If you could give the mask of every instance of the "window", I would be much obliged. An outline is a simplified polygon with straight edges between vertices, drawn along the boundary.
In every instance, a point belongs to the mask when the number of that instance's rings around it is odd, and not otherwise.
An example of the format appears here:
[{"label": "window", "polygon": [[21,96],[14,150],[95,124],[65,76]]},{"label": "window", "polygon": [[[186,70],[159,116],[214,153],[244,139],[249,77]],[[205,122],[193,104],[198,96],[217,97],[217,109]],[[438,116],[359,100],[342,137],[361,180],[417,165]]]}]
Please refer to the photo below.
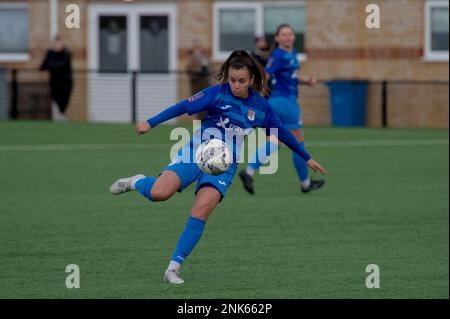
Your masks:
[{"label": "window", "polygon": [[305,52],[304,44],[305,22],[305,11],[303,6],[266,6],[264,9],[264,33],[268,42],[273,43],[277,26],[283,23],[286,23],[292,26],[295,31],[296,39],[294,47],[298,52],[303,53]]},{"label": "window", "polygon": [[99,21],[100,49],[100,72],[125,72],[127,69],[127,16],[101,16]]},{"label": "window", "polygon": [[425,6],[425,60],[432,61],[449,61],[449,5],[447,1],[441,1],[435,0],[433,1],[426,1]]},{"label": "window", "polygon": [[141,71],[146,72],[169,72],[169,43],[168,20],[168,16],[164,15],[162,16],[140,16],[140,49]]},{"label": "window", "polygon": [[7,62],[27,61],[29,59],[28,50],[28,34],[29,30],[28,9],[28,5],[25,3],[0,3],[0,61]]},{"label": "window", "polygon": [[300,58],[304,60],[305,44],[305,7],[303,1],[278,2],[274,3],[266,2],[233,3],[221,1],[214,3],[214,33],[213,54],[214,59],[219,60],[225,59],[233,49],[240,48],[251,50],[254,48],[254,36],[264,34],[270,45],[274,39],[276,29],[279,24],[286,23],[291,24],[296,33],[296,38],[295,47],[300,54]]},{"label": "window", "polygon": [[223,9],[219,11],[220,41],[219,46],[221,51],[231,51],[236,48],[252,49],[252,45],[255,33],[255,13],[253,9],[245,9],[241,10],[229,9]]}]

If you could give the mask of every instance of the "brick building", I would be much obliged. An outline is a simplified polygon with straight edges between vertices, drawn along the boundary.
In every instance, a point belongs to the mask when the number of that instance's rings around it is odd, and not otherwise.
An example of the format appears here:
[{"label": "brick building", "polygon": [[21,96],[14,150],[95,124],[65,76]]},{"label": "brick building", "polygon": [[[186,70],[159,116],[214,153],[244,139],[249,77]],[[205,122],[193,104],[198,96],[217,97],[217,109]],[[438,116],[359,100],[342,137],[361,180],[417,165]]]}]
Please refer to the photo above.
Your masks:
[{"label": "brick building", "polygon": [[[381,125],[381,81],[388,81],[388,118],[390,127],[419,127],[448,128],[448,82],[449,78],[448,59],[448,0],[327,0],[269,1],[171,0],[166,1],[140,0],[131,1],[117,0],[0,0],[0,66],[21,70],[38,68],[49,42],[50,35],[58,32],[73,52],[73,65],[76,70],[74,91],[68,115],[73,120],[125,122],[130,120],[131,85],[133,74],[125,71],[132,70],[148,72],[138,75],[135,83],[138,93],[136,98],[137,118],[142,119],[189,95],[190,91],[186,76],[166,71],[184,70],[189,50],[194,42],[200,43],[209,53],[216,68],[233,47],[252,48],[254,34],[265,34],[271,39],[276,25],[282,22],[290,22],[296,30],[303,75],[314,75],[322,81],[338,78],[370,80],[366,124],[375,128]],[[304,121],[308,125],[330,125],[329,94],[325,85],[319,85],[315,88],[301,88],[300,95]],[[376,3],[380,10],[380,29],[366,28],[366,5]],[[68,13],[64,12],[69,4],[76,4],[80,10],[80,29],[68,29],[65,24]],[[47,75],[35,72],[23,72],[21,79],[29,81],[43,81]]]}]

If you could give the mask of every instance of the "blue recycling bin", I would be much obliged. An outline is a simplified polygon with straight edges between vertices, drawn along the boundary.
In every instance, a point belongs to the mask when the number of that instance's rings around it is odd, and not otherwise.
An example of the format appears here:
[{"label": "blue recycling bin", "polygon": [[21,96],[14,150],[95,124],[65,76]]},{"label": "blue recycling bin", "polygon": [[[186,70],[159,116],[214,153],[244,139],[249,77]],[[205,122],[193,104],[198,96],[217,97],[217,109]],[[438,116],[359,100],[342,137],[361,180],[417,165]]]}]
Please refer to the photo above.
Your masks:
[{"label": "blue recycling bin", "polygon": [[365,126],[365,121],[366,112],[367,90],[369,81],[363,80],[332,80],[326,82],[326,83],[330,90],[331,120],[333,126]]}]

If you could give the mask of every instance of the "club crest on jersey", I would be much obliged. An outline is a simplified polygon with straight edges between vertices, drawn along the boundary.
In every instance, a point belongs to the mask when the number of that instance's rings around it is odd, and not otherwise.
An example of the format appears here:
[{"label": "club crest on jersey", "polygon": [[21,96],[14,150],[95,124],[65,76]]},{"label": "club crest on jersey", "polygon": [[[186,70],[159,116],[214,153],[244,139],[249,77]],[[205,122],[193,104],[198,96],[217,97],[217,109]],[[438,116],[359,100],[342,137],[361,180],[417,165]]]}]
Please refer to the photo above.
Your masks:
[{"label": "club crest on jersey", "polygon": [[188,99],[189,102],[193,102],[204,96],[204,95],[203,91],[201,91],[197,93],[189,98]]},{"label": "club crest on jersey", "polygon": [[247,116],[250,121],[254,121],[255,117],[255,112],[252,110],[248,110],[248,112]]}]

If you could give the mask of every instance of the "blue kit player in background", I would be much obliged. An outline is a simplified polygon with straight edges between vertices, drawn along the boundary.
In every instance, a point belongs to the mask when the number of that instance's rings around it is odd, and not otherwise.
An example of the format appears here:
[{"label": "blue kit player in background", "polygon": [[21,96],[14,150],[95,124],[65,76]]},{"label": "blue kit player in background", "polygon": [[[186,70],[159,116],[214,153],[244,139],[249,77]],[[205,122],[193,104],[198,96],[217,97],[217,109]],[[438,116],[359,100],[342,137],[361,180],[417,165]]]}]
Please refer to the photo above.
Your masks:
[{"label": "blue kit player in background", "polygon": [[[221,67],[218,77],[222,84],[208,88],[181,102],[142,123],[136,124],[136,131],[138,135],[146,133],[161,123],[186,113],[191,115],[199,112],[206,111],[200,130],[200,134],[194,133],[194,137],[180,150],[177,157],[156,177],[139,174],[131,177],[119,179],[111,185],[110,192],[115,195],[136,190],[152,202],[165,201],[176,193],[184,190],[187,186],[196,181],[195,199],[186,225],[180,237],[163,278],[170,283],[179,284],[184,282],[179,273],[180,266],[195,247],[203,233],[207,219],[220,201],[224,198],[236,172],[240,148],[244,138],[251,133],[257,127],[266,128],[267,136],[274,127],[278,130],[278,138],[294,152],[303,158],[312,170],[326,174],[325,169],[310,156],[305,150],[301,148],[297,140],[281,122],[260,93],[265,89],[265,76],[263,68],[244,50],[235,50],[224,63]],[[199,144],[204,140],[209,139],[210,132],[215,134],[214,138],[218,138],[217,131],[233,152],[233,162],[227,171],[219,175],[214,175],[205,174],[191,158]],[[236,138],[226,139],[231,132]]]},{"label": "blue kit player in background", "polygon": [[[295,36],[293,28],[287,24],[282,24],[277,27],[275,38],[277,47],[273,50],[269,60],[266,66],[266,72],[270,76],[272,85],[272,92],[268,101],[271,108],[278,116],[286,128],[288,128],[297,139],[302,149],[304,149],[303,124],[301,120],[300,108],[297,102],[298,90],[298,84],[303,84],[313,86],[316,81],[314,78],[304,79],[299,76],[299,70],[300,66],[297,57],[297,52],[294,48]],[[268,156],[278,150],[278,140],[271,136],[264,146],[260,148],[251,160],[245,170],[240,170],[239,175],[245,188],[250,194],[254,194],[253,177],[255,172],[262,164],[268,160]],[[292,158],[300,183],[300,188],[303,193],[307,193],[313,190],[321,188],[324,184],[324,180],[312,180],[309,176],[307,164],[303,158],[296,153],[292,153]]]}]

